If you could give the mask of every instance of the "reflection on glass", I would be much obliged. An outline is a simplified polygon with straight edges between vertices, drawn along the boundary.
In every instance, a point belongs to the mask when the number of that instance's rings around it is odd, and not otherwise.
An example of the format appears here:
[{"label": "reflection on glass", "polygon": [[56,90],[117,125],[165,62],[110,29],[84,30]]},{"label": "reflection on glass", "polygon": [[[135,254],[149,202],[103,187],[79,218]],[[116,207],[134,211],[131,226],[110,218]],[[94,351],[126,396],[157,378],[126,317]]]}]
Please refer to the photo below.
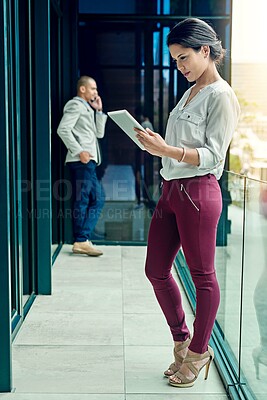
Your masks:
[{"label": "reflection on glass", "polygon": [[162,56],[163,66],[170,66],[170,55],[167,46],[165,44],[167,40],[167,36],[170,30],[170,28],[169,27],[165,27],[164,29],[163,27],[163,39]]},{"label": "reflection on glass", "polygon": [[107,241],[137,241],[146,242],[148,230],[155,202],[157,198],[159,190],[159,186],[145,180],[146,168],[146,160],[150,164],[152,158],[148,160],[143,159],[141,169],[143,171],[140,190],[140,202],[138,203],[135,187],[135,177],[132,165],[108,165],[102,179],[102,183],[105,191],[106,199],[105,204],[96,227],[94,240],[103,239]]},{"label": "reflection on glass", "polygon": [[267,255],[266,251],[267,229],[266,209],[267,205],[266,200],[267,184],[251,179],[247,179],[244,242],[244,269],[242,315],[241,363],[241,367],[244,374],[257,399],[266,398],[267,390],[267,299],[266,293],[267,281]]},{"label": "reflection on glass", "polygon": [[[241,107],[241,116],[238,127],[233,139],[230,152],[230,169],[238,173],[244,174],[251,178],[267,181],[267,146],[266,142],[267,134],[267,99],[266,95],[267,87],[267,79],[266,75],[267,61],[266,22],[266,1],[262,0],[254,0],[252,8],[250,1],[246,0],[242,1],[242,10],[241,12],[239,0],[233,0],[232,33],[232,74],[231,78],[232,86],[238,96]],[[253,47],[254,56],[252,57],[245,49]],[[250,25],[250,31],[246,28]],[[251,33],[253,30],[253,38]],[[256,43],[254,38],[257,38]]]},{"label": "reflection on glass", "polygon": [[155,129],[157,130],[159,126],[159,118],[161,102],[160,101],[160,72],[159,70],[155,70],[153,71],[154,91],[153,95],[154,101],[154,125]]},{"label": "reflection on glass", "polygon": [[201,2],[198,0],[193,0],[192,3],[192,15],[207,16],[218,15],[222,15],[229,14],[230,12],[230,2],[225,0],[206,0],[205,2]]},{"label": "reflection on glass", "polygon": [[159,65],[160,47],[160,32],[158,31],[154,32],[153,33],[153,64],[156,65],[154,66]]},{"label": "reflection on glass", "polygon": [[170,4],[171,0],[164,0],[163,3],[163,13],[164,15],[169,14],[170,14]]},{"label": "reflection on glass", "polygon": [[169,69],[165,69],[162,71],[163,79],[163,112],[164,120],[167,120],[169,113],[169,94],[170,76],[170,71]]},{"label": "reflection on glass", "polygon": [[[255,366],[256,374],[256,378],[260,380],[260,365],[267,367],[267,298],[266,294],[267,284],[267,248],[266,244],[267,234],[267,185],[261,187],[259,199],[259,204],[261,227],[262,240],[263,254],[262,271],[259,275],[258,281],[256,285],[253,298],[260,335],[259,346],[253,349],[253,353],[252,353]],[[265,388],[267,390],[267,382]]]},{"label": "reflection on glass", "polygon": [[170,14],[173,15],[187,15],[189,12],[189,1],[187,0],[181,1],[171,0],[170,9]]},{"label": "reflection on glass", "polygon": [[221,291],[221,301],[217,316],[217,322],[222,333],[222,338],[226,338],[227,342],[235,356],[238,359],[240,309],[241,287],[240,283],[241,279],[242,255],[243,219],[244,178],[233,174],[229,173],[225,175],[225,179],[222,184],[223,210],[219,226],[218,232],[216,254],[216,269]]},{"label": "reflection on glass", "polygon": [[174,93],[174,98],[177,99],[176,102],[178,102],[177,96],[178,93],[177,88],[178,84],[177,83],[178,70],[176,68],[174,71],[174,86],[173,91],[174,89],[173,95]]}]

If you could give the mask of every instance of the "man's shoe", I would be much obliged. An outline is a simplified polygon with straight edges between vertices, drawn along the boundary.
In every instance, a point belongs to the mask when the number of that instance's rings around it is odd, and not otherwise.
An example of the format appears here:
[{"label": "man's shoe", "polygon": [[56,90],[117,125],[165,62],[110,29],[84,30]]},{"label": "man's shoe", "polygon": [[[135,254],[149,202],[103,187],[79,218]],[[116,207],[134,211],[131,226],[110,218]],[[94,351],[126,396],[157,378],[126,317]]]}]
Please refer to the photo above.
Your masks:
[{"label": "man's shoe", "polygon": [[92,243],[91,241],[86,241],[84,242],[75,242],[72,249],[73,253],[78,254],[86,254],[89,256],[99,256],[103,254],[103,252],[95,247]]}]

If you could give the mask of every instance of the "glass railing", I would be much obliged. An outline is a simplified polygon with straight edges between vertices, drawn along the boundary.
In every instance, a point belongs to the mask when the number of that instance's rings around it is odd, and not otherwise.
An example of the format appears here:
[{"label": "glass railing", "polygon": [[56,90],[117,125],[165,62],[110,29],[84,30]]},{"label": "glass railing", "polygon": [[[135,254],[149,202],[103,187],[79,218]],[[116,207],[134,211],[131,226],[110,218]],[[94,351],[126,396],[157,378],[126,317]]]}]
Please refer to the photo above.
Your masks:
[{"label": "glass railing", "polygon": [[[216,269],[221,291],[221,301],[211,341],[217,351],[217,367],[221,370],[225,384],[231,398],[258,399],[267,399],[267,182],[251,179],[247,177],[229,172],[225,172],[222,188],[224,207],[218,230],[216,257]],[[195,303],[195,291],[181,250],[176,258],[176,267],[184,283],[190,301],[194,309]]]},{"label": "glass railing", "polygon": [[240,366],[254,394],[256,399],[267,399],[267,183],[257,181],[250,179],[245,179],[245,213],[244,236],[244,260],[242,294],[242,312],[241,339]]}]

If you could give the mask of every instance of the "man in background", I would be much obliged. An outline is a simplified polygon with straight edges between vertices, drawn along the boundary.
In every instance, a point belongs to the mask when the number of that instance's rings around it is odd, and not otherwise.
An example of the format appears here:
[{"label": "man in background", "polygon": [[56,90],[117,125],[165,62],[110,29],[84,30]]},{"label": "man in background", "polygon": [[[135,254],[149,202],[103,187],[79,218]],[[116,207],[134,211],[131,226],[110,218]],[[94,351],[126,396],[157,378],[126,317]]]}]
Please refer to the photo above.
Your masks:
[{"label": "man in background", "polygon": [[74,243],[72,249],[73,253],[82,254],[86,254],[90,256],[99,256],[103,254],[101,250],[97,249],[91,242],[91,237],[98,220],[104,204],[104,193],[103,188],[96,174],[96,168],[101,162],[101,156],[98,142],[98,138],[104,138],[107,115],[103,113],[102,100],[98,93],[96,81],[92,78],[88,76],[81,76],[77,83],[77,96],[67,102],[64,108],[63,115],[58,128],[57,132],[67,148],[66,164],[70,167],[73,185],[73,213],[72,217],[73,225]]}]

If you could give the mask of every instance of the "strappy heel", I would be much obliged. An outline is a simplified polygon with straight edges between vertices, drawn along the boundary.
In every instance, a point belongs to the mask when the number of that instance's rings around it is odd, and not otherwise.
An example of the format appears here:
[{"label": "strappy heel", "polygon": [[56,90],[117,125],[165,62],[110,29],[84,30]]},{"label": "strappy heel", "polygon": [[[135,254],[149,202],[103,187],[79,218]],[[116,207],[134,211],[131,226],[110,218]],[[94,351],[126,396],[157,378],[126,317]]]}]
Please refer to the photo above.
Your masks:
[{"label": "strappy heel", "polygon": [[190,345],[191,341],[191,340],[189,337],[187,340],[183,342],[175,343],[175,345],[173,351],[175,361],[172,363],[170,365],[166,371],[164,371],[164,375],[167,379],[168,378],[177,372],[180,368],[184,359],[179,353],[182,350],[186,348]]},{"label": "strappy heel", "polygon": [[[169,384],[176,387],[189,387],[193,386],[201,370],[205,367],[206,367],[204,379],[206,380],[208,377],[209,370],[211,363],[214,358],[214,353],[213,349],[209,346],[208,345],[208,349],[205,353],[201,354],[198,354],[193,356],[189,355],[186,356],[183,362],[183,364],[187,364],[188,369],[194,374],[194,378],[187,378],[184,374],[179,371],[181,370],[178,371],[169,378]],[[198,369],[193,363],[196,362],[206,359],[207,357],[207,362]],[[175,378],[177,378],[181,381],[179,382],[176,381]]]}]

